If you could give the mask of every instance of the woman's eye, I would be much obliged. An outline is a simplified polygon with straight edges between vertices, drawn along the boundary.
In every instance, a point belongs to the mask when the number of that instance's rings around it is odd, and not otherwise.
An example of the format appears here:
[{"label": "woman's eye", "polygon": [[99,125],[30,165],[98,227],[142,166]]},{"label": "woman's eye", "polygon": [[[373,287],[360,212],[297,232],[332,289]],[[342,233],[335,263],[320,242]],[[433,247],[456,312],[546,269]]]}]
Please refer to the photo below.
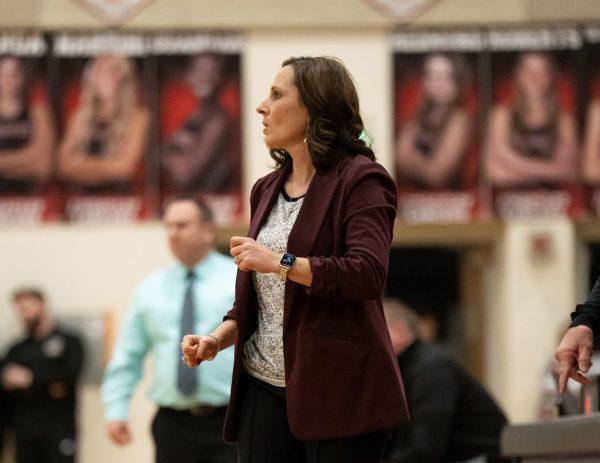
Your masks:
[{"label": "woman's eye", "polygon": [[281,93],[277,91],[273,91],[272,93],[272,97],[273,99],[277,99],[281,97]]}]

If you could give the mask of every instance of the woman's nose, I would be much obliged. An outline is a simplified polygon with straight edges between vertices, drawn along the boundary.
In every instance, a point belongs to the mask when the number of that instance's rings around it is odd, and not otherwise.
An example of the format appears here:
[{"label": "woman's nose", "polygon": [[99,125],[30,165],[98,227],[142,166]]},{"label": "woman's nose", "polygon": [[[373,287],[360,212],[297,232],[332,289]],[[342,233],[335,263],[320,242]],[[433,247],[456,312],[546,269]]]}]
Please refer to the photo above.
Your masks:
[{"label": "woman's nose", "polygon": [[266,106],[264,101],[257,106],[256,110],[259,114],[263,115],[266,114],[267,110]]}]

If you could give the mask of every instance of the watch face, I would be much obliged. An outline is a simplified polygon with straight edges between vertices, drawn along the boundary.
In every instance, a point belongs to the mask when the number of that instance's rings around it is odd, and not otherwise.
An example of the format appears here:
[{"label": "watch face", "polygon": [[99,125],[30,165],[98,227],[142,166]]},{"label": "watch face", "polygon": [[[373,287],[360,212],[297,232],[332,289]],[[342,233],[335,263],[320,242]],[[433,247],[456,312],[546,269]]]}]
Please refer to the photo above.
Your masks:
[{"label": "watch face", "polygon": [[294,264],[296,260],[296,258],[294,255],[286,253],[282,257],[279,264],[287,268],[291,268]]}]

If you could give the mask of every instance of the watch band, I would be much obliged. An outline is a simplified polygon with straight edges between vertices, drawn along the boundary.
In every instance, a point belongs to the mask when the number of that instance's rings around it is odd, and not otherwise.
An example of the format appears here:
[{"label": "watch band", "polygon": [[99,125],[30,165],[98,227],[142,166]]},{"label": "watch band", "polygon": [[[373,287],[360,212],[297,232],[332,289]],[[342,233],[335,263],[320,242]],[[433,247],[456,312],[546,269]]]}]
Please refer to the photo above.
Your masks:
[{"label": "watch band", "polygon": [[291,269],[283,266],[280,266],[280,268],[279,277],[280,281],[285,282],[287,279],[287,273]]}]

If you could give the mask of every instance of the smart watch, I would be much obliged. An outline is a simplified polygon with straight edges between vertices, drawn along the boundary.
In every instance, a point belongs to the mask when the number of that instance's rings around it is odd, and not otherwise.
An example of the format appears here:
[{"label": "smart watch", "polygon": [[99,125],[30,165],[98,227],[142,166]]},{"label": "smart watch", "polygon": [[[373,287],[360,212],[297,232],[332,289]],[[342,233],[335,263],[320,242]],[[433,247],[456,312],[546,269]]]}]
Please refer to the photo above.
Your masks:
[{"label": "smart watch", "polygon": [[282,282],[285,282],[287,278],[287,274],[290,269],[295,265],[296,261],[296,257],[289,253],[284,253],[280,260],[280,268],[279,277]]}]

